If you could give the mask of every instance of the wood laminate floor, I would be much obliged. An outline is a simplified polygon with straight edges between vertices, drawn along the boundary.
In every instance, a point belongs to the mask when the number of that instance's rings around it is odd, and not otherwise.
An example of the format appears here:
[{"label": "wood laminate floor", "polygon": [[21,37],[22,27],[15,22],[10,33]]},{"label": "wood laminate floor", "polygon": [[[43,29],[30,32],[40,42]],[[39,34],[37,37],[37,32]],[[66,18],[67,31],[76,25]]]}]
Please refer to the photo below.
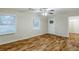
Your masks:
[{"label": "wood laminate floor", "polygon": [[78,41],[79,37],[78,35],[77,38],[74,38],[73,34],[70,34],[70,38],[72,39],[70,39],[63,37],[58,36],[49,34],[45,34],[43,35],[42,35],[34,37],[27,39],[22,40],[10,43],[2,45],[0,45],[0,51],[69,51],[76,50],[74,51],[79,50],[79,39]]},{"label": "wood laminate floor", "polygon": [[66,42],[67,45],[66,46],[65,50],[68,51],[79,51],[79,34],[75,33],[70,33],[69,36],[69,38]]}]

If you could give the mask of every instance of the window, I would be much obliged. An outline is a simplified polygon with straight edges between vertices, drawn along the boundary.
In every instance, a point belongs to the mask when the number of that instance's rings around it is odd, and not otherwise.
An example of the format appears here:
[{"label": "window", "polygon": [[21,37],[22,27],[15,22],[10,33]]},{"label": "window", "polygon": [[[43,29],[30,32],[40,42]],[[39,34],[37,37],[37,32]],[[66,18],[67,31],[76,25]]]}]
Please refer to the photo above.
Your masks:
[{"label": "window", "polygon": [[38,16],[37,15],[34,19],[33,24],[34,30],[40,30],[40,17]]},{"label": "window", "polygon": [[13,33],[17,32],[16,31],[16,26],[15,22],[16,24],[15,20],[15,16],[0,16],[0,35],[8,34]]}]

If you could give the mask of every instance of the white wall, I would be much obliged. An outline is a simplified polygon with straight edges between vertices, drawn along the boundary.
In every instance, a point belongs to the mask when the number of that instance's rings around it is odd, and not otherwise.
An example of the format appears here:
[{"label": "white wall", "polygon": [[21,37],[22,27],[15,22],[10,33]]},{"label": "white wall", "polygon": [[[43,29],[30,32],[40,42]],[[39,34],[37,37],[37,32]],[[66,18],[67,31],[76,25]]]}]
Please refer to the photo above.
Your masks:
[{"label": "white wall", "polygon": [[[52,18],[54,16],[55,17],[54,22],[55,23],[51,25],[55,26],[53,28],[50,24],[51,29],[50,27],[51,30],[50,29],[51,33],[53,34],[61,36],[68,37],[69,36],[68,31],[68,17],[66,15],[60,14],[54,14],[56,15],[52,15]],[[56,32],[52,32],[54,29],[55,31]],[[49,27],[48,26],[48,28],[49,28]]]},{"label": "white wall", "polygon": [[16,27],[17,31],[15,34],[11,34],[5,35],[0,36],[0,44],[3,44],[15,41],[23,39],[32,37],[38,35],[44,34],[47,33],[47,21],[46,17],[42,17],[41,15],[41,28],[39,32],[37,33],[34,32],[33,27],[33,20],[34,14],[33,13],[25,12],[21,12],[10,10],[5,10],[7,9],[0,11],[0,14],[12,14],[16,15],[17,19],[16,17],[17,25],[16,24],[17,29]]},{"label": "white wall", "polygon": [[55,27],[56,25],[55,30],[56,34],[60,36],[68,37],[69,36],[68,31],[68,17],[67,16],[62,14],[59,14],[55,16],[55,20],[56,22]]},{"label": "white wall", "polygon": [[69,32],[72,33],[79,33],[79,16],[71,16],[73,17],[69,17]]}]

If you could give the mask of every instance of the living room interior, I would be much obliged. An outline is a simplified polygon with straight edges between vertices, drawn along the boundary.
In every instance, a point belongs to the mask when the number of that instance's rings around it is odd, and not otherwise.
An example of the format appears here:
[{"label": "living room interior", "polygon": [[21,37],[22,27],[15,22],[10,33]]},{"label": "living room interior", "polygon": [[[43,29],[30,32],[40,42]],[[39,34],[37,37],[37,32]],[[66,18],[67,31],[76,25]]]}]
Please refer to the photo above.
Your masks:
[{"label": "living room interior", "polygon": [[0,51],[78,51],[79,49],[79,32],[78,28],[79,22],[78,24],[79,16],[79,8],[0,8]]}]

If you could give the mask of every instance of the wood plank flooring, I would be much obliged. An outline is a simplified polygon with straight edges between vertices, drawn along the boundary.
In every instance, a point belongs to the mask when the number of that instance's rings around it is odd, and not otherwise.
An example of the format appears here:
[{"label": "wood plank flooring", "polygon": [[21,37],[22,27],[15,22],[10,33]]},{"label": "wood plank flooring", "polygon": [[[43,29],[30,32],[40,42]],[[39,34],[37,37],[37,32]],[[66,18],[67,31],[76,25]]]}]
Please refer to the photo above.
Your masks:
[{"label": "wood plank flooring", "polygon": [[68,40],[66,41],[67,45],[65,49],[67,51],[79,51],[79,34],[75,33],[70,33],[70,36]]},{"label": "wood plank flooring", "polygon": [[[10,43],[2,45],[0,45],[0,51],[78,51],[79,49],[79,39],[78,41],[79,37],[79,36],[74,34],[70,34],[70,39],[63,37],[58,36],[49,34],[45,34],[43,35],[42,35],[34,37],[27,39],[22,40]],[[73,37],[76,36],[78,37]]]}]

